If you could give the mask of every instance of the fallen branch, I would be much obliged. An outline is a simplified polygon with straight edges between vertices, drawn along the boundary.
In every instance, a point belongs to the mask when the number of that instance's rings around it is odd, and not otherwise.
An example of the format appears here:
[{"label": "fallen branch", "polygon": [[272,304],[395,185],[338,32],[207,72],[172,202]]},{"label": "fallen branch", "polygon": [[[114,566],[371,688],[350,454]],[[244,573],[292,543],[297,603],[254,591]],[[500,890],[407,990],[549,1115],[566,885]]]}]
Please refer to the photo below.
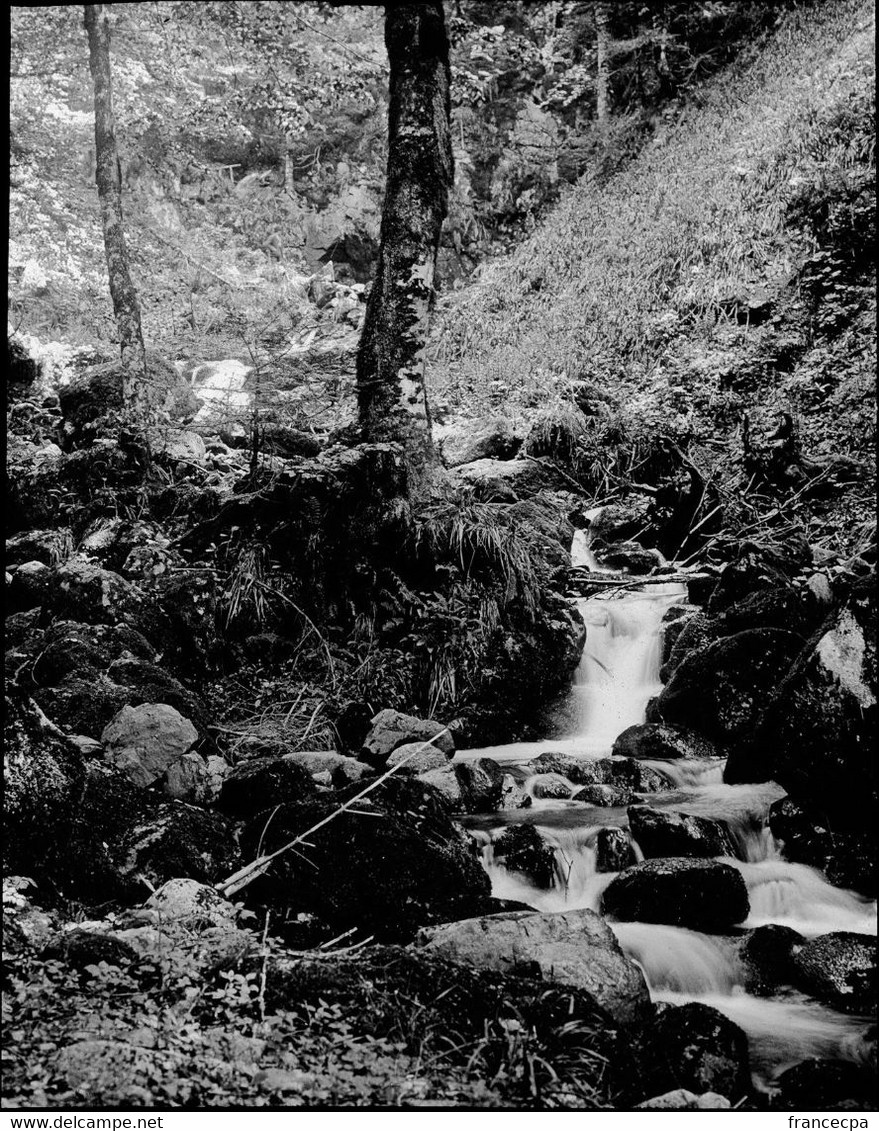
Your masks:
[{"label": "fallen branch", "polygon": [[608,579],[592,577],[575,571],[568,578],[569,582],[579,582],[585,585],[591,586],[613,588],[631,588],[645,585],[673,583],[682,583],[694,580],[702,580],[712,578],[714,574],[698,573],[670,574],[651,577],[623,578]]},{"label": "fallen branch", "polygon": [[273,861],[283,854],[306,842],[306,838],[345,812],[391,776],[412,757],[431,746],[436,738],[450,733],[447,726],[419,745],[383,774],[361,791],[303,833],[270,854],[262,855],[242,868],[220,883],[215,885],[216,890],[227,899],[240,891],[266,872]]}]

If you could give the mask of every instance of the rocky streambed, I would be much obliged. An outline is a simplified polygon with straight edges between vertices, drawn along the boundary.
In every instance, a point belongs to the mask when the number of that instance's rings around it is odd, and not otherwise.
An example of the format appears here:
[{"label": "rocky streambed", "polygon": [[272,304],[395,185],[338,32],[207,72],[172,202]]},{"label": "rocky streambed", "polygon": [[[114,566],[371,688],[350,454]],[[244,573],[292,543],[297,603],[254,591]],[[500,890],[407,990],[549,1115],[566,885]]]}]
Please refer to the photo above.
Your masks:
[{"label": "rocky streambed", "polygon": [[[571,598],[587,631],[573,686],[545,720],[545,739],[462,750],[458,728],[388,710],[350,725],[341,749],[287,752],[257,746],[231,764],[204,742],[205,710],[147,640],[164,630],[178,674],[188,662],[168,614],[199,628],[198,586],[189,581],[179,606],[155,606],[98,565],[51,565],[17,566],[14,656],[31,682],[29,696],[19,681],[7,705],[7,867],[37,884],[12,882],[5,894],[18,955],[56,955],[74,971],[101,965],[185,975],[209,986],[218,975],[256,979],[262,1018],[330,1004],[350,1015],[361,1038],[411,1042],[415,1015],[436,1033],[458,1033],[460,1049],[482,1050],[518,1101],[558,1107],[869,1108],[875,1088],[875,890],[865,818],[873,805],[868,746],[875,686],[872,591],[853,585],[835,601],[797,564],[746,549],[716,578],[685,584],[655,575]],[[67,1029],[49,1069],[52,1084],[86,1096],[94,1079],[112,1096],[138,1046],[117,1031],[110,1041]],[[607,578],[606,567],[578,537],[579,577]],[[96,909],[96,917],[75,923],[64,917],[71,900]],[[282,1072],[273,1052],[261,1050],[260,1072]],[[432,1093],[417,1069],[412,1101]],[[559,1066],[542,1083],[535,1055]],[[264,925],[261,937],[247,922],[255,914]]]}]

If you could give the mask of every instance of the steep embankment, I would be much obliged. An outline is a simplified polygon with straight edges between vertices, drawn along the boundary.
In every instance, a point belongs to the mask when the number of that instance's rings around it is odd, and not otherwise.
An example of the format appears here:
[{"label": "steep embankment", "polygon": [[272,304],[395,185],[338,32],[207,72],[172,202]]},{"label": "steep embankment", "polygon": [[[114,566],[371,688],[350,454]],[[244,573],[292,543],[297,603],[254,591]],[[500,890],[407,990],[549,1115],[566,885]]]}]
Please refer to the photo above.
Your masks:
[{"label": "steep embankment", "polygon": [[[872,492],[874,318],[873,272],[866,255],[874,227],[873,58],[874,22],[870,4],[846,0],[785,14],[771,37],[703,90],[628,167],[603,183],[586,174],[541,229],[508,260],[485,270],[479,284],[444,302],[434,343],[437,418],[504,415],[526,423],[547,410],[573,434],[586,484],[604,496],[637,478],[612,450],[623,437],[638,454],[660,433],[675,440],[719,491],[732,489],[740,500],[727,500],[725,519],[730,530],[756,518],[739,503],[746,490],[765,488],[757,518],[799,494],[777,522],[796,518],[831,550],[858,551],[870,538],[863,511]],[[784,411],[793,417],[794,432],[782,461],[760,442]]]}]

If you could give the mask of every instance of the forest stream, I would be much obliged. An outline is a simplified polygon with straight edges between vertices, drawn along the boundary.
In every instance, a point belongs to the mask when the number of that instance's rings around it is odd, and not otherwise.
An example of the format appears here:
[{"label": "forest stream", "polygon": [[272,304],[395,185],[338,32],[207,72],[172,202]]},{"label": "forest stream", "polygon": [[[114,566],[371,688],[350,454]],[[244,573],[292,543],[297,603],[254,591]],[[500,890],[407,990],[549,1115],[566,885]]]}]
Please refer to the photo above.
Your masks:
[{"label": "forest stream", "polygon": [[[525,903],[540,911],[601,910],[601,895],[618,873],[598,870],[596,840],[601,829],[624,829],[638,861],[645,856],[629,831],[626,807],[599,807],[572,800],[540,798],[539,782],[546,776],[532,772],[528,762],[547,750],[583,760],[610,756],[614,739],[626,728],[644,721],[647,703],[661,688],[662,618],[669,606],[686,601],[686,586],[670,583],[576,600],[587,627],[586,641],[557,733],[548,734],[546,740],[459,751],[456,762],[490,756],[521,781],[532,802],[528,808],[468,817],[465,824],[482,845],[482,859],[496,897]],[[747,1034],[754,1085],[767,1092],[780,1072],[808,1056],[866,1062],[864,1035],[870,1023],[867,1017],[843,1014],[788,986],[766,997],[747,992],[735,936],[706,933],[666,924],[610,921],[626,954],[642,968],[653,1000],[675,1004],[702,1002],[725,1014]],[[647,795],[653,808],[715,819],[729,827],[738,857],[717,857],[740,870],[748,889],[750,912],[740,929],[776,924],[810,937],[832,930],[876,934],[876,902],[831,885],[819,869],[786,861],[766,822],[770,805],[786,794],[776,783],[726,785],[722,780],[724,758],[645,761],[668,780],[667,790]],[[514,823],[531,823],[555,853],[555,875],[548,891],[495,857],[493,840]],[[600,569],[582,532],[576,532],[571,561]]]}]

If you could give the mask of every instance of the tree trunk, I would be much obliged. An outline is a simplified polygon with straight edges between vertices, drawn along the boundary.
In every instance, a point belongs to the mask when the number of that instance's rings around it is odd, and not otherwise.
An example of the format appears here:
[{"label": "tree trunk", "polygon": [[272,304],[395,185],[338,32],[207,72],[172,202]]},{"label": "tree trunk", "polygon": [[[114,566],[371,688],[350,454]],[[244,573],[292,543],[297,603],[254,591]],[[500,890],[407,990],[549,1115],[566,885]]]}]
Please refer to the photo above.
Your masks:
[{"label": "tree trunk", "polygon": [[603,2],[596,2],[595,10],[597,62],[596,79],[596,116],[603,144],[607,144],[607,134],[609,118],[609,56],[608,11],[607,4]]},{"label": "tree trunk", "polygon": [[420,493],[436,464],[424,376],[424,352],[434,292],[433,283],[439,240],[453,177],[453,163],[450,130],[450,77],[447,39],[441,2],[386,4],[385,36],[390,66],[389,142],[386,186],[377,273],[368,301],[357,361],[357,389],[361,435],[366,442],[397,442],[403,446],[409,475],[409,493]]},{"label": "tree trunk", "polygon": [[109,25],[103,4],[84,5],[84,15],[90,50],[90,65],[94,87],[96,175],[110,290],[119,334],[123,372],[123,411],[136,432],[144,434],[148,426],[149,406],[145,354],[138,300],[130,275],[123,223],[120,166],[118,156],[112,100]]},{"label": "tree trunk", "polygon": [[284,159],[284,187],[287,194],[293,196],[295,192],[295,187],[293,171],[293,159],[290,146],[290,139],[285,134]]}]

